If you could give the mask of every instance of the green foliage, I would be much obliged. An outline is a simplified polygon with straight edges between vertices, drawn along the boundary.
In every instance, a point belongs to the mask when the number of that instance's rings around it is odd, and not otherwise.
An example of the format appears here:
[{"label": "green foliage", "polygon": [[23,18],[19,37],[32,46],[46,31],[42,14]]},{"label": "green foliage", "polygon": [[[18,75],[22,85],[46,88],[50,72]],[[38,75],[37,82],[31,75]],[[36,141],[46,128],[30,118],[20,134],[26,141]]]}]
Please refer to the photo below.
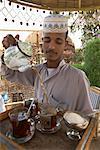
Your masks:
[{"label": "green foliage", "polygon": [[79,64],[83,62],[84,60],[84,50],[82,49],[76,49],[75,51],[75,55],[73,59],[74,64],[75,63],[79,63]]},{"label": "green foliage", "polygon": [[90,41],[89,42],[86,47],[85,50],[85,61],[84,68],[87,75],[90,81],[91,85],[97,86],[100,87],[100,38],[95,38],[97,39],[94,39]]},{"label": "green foliage", "polygon": [[73,11],[70,16],[70,17],[74,17],[75,19],[75,20],[71,26],[71,30],[72,32],[76,32],[77,30],[81,30],[82,34],[81,39],[83,46],[83,47],[86,46],[87,43],[89,39],[99,36],[97,35],[100,34],[100,10],[94,10],[92,11],[82,11],[81,13],[81,11],[73,13]]},{"label": "green foliage", "polygon": [[72,64],[72,66],[73,66],[84,71],[84,65],[82,64]]}]

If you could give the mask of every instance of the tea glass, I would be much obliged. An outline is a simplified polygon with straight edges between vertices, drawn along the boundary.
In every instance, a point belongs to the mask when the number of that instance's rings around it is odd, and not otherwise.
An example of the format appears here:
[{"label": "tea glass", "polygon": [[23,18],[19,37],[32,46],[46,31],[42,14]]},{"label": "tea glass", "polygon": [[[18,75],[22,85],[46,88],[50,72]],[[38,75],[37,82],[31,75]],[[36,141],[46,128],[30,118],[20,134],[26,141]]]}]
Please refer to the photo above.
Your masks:
[{"label": "tea glass", "polygon": [[[31,128],[30,127],[32,126],[32,122],[30,118],[29,119],[29,114],[27,114],[28,109],[24,107],[20,107],[16,108],[9,112],[9,115],[8,113],[12,127],[12,136],[16,138],[21,138],[29,136],[31,133]],[[34,122],[33,123],[34,125]]]},{"label": "tea glass", "polygon": [[40,116],[40,120],[41,128],[45,130],[50,130],[55,128],[57,124],[57,113],[55,108],[48,106],[44,106],[43,108],[42,106],[39,116]]}]

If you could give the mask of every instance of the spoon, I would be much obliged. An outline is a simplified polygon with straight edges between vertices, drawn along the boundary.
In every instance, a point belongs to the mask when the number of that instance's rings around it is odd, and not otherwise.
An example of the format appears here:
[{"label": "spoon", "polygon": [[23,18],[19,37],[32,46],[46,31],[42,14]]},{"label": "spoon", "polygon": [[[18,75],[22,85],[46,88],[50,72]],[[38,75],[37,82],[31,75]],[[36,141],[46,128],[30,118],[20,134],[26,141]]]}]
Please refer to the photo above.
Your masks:
[{"label": "spoon", "polygon": [[29,115],[31,108],[33,105],[34,101],[33,99],[28,109],[27,114],[28,115]]}]

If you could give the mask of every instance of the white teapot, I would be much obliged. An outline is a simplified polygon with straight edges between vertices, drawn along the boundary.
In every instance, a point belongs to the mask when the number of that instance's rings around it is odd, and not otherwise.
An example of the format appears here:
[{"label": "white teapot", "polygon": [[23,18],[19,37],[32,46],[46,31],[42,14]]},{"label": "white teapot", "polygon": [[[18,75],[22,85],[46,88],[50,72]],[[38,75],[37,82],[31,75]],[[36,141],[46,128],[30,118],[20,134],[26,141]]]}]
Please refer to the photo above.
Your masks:
[{"label": "white teapot", "polygon": [[7,67],[13,70],[17,70],[21,72],[25,71],[26,70],[30,67],[31,67],[30,59],[32,55],[33,51],[33,47],[30,43],[19,41],[16,42],[18,43],[14,46],[9,46],[9,47],[5,49],[4,54],[4,61]]}]

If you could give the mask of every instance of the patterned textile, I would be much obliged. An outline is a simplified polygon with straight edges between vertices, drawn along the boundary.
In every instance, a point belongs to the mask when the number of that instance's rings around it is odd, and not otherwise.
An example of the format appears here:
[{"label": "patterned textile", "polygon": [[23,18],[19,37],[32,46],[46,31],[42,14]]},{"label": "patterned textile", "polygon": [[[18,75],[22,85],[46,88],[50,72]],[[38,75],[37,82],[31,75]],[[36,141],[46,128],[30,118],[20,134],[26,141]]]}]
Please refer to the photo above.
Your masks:
[{"label": "patterned textile", "polygon": [[90,98],[92,103],[93,109],[100,109],[100,94],[95,92],[91,90],[90,91]]}]

